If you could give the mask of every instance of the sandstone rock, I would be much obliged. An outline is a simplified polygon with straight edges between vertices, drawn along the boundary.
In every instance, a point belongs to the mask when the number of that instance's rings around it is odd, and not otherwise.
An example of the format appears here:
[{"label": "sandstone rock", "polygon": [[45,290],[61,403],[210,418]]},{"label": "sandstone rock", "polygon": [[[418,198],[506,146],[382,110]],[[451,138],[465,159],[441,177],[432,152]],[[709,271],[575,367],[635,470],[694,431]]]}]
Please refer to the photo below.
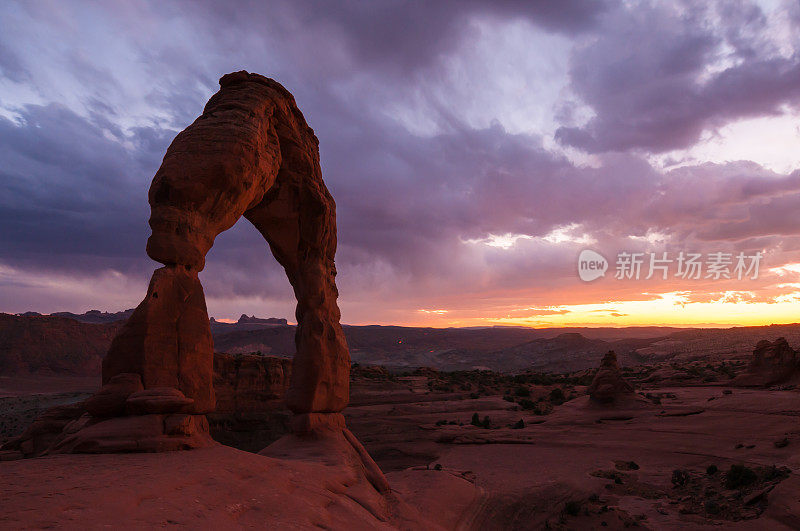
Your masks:
[{"label": "sandstone rock", "polygon": [[592,401],[603,404],[611,404],[622,398],[635,396],[634,387],[623,378],[617,362],[617,358],[614,351],[609,351],[603,358],[599,368],[587,390]]},{"label": "sandstone rock", "polygon": [[120,416],[125,414],[125,407],[126,401],[130,395],[143,390],[142,380],[139,374],[131,373],[120,373],[111,378],[97,393],[84,402],[85,410],[94,417],[107,417]]},{"label": "sandstone rock", "polygon": [[103,380],[106,384],[111,378],[120,373],[135,373],[140,375],[145,389],[157,387],[173,387],[195,401],[190,411],[199,414],[214,410],[214,397],[212,381],[213,345],[203,291],[197,273],[180,266],[172,266],[155,270],[146,297],[114,339],[103,363]]},{"label": "sandstone rock", "polygon": [[[147,255],[166,266],[154,271],[146,296],[113,341],[103,364],[103,383],[109,386],[93,397],[92,410],[104,416],[121,414],[115,377],[126,374],[138,374],[145,390],[131,393],[125,401],[125,411],[133,417],[120,417],[87,425],[58,444],[59,451],[92,452],[172,449],[177,443],[162,440],[197,430],[186,417],[173,417],[164,425],[163,413],[205,414],[214,410],[213,367],[213,345],[203,289],[197,276],[216,237],[244,216],[261,232],[278,262],[283,266],[297,298],[296,354],[285,400],[290,410],[299,415],[298,429],[314,431],[318,425],[332,425],[341,432],[345,425],[339,413],[348,404],[350,357],[340,322],[335,275],[336,228],[335,204],[322,179],[317,138],[297,107],[292,95],[276,81],[242,71],[222,76],[219,91],[208,102],[201,117],[174,138],[149,189],[151,235],[147,244]],[[284,375],[275,374],[275,396],[283,392]],[[250,378],[259,383],[265,376],[254,366]]]},{"label": "sandstone rock", "polygon": [[168,266],[155,272],[146,297],[115,340],[103,365],[104,381],[121,372],[140,373],[145,388],[172,386],[194,400],[192,413],[213,411],[211,335],[203,294],[197,275],[205,266],[205,256],[217,236],[244,215],[260,231],[284,269],[298,299],[296,343],[297,352],[286,404],[296,413],[340,412],[348,403],[350,357],[339,321],[334,260],[336,245],[335,202],[322,181],[317,140],[289,92],[274,80],[242,71],[222,76],[220,91],[211,98],[199,118],[175,138],[153,180],[149,193],[151,234],[146,248],[150,257]]},{"label": "sandstone rock", "polygon": [[165,387],[159,388],[152,388],[135,393],[129,396],[126,402],[126,408],[128,413],[134,415],[160,414],[186,412],[191,411],[194,400],[185,396],[185,395],[176,389]]},{"label": "sandstone rock", "polygon": [[292,417],[291,422],[292,432],[299,435],[316,435],[318,432],[326,430],[341,430],[345,429],[345,421],[344,416],[340,413],[309,413],[305,414],[296,414]]},{"label": "sandstone rock", "polygon": [[48,409],[40,416],[20,435],[2,445],[2,451],[18,451],[26,457],[34,457],[42,454],[59,438],[66,427],[80,418],[85,412],[83,402],[73,404],[58,406]]},{"label": "sandstone rock", "polygon": [[0,374],[7,375],[49,372],[56,374],[87,375],[97,374],[102,360],[112,339],[121,327],[121,323],[105,324],[94,324],[82,323],[66,317],[31,315],[11,315],[0,312]]},{"label": "sandstone rock", "polygon": [[253,316],[249,316],[243,313],[238,320],[236,324],[257,324],[280,325],[285,326],[288,324],[287,319],[279,318],[259,318],[254,315]]},{"label": "sandstone rock", "polygon": [[277,260],[285,269],[298,301],[296,317],[299,324],[296,336],[297,351],[287,403],[295,413],[342,411],[348,400],[349,355],[339,320],[334,260],[336,245],[335,204],[322,180],[317,139],[288,91],[275,81],[255,74],[237,72],[221,77],[221,90],[210,99],[201,117],[176,137],[169,149],[150,189],[152,235],[148,241],[148,255],[164,264],[181,264],[196,272],[203,268],[205,256],[217,235],[231,227],[242,215],[252,222],[265,238]]},{"label": "sandstone rock", "polygon": [[286,407],[284,399],[290,380],[292,361],[288,359],[250,354],[234,355],[222,353],[214,353],[214,386],[217,402],[216,410],[208,415],[211,434],[218,442],[246,451],[257,452],[289,432],[291,414]]},{"label": "sandstone rock", "polygon": [[[345,428],[338,428],[320,429],[314,432],[313,436],[293,434],[285,436],[261,451],[259,455],[289,460],[300,460],[308,462],[320,462],[329,466],[346,467],[351,471],[347,483],[354,484],[361,482],[364,494],[377,492],[384,495],[391,493],[390,486],[380,469],[351,432]],[[376,500],[382,504],[387,500]]]},{"label": "sandstone rock", "polygon": [[150,414],[106,419],[88,426],[73,434],[67,436],[48,452],[52,454],[65,453],[108,453],[131,452],[157,452],[183,450],[211,446],[215,444],[208,434],[207,425],[203,416],[191,416],[169,419],[174,416]]},{"label": "sandstone rock", "polygon": [[781,337],[773,342],[765,340],[759,341],[754,349],[752,358],[745,372],[734,379],[733,384],[744,386],[767,386],[789,382],[800,378],[800,357],[789,345],[786,339]]},{"label": "sandstone rock", "polygon": [[164,423],[164,431],[167,435],[190,436],[200,433],[208,433],[208,423],[205,416],[181,414],[165,416]]},{"label": "sandstone rock", "polygon": [[257,415],[283,408],[284,398],[290,382],[292,363],[290,359],[250,354],[236,354],[214,353],[214,386],[217,403],[215,414],[236,414],[240,416]]}]

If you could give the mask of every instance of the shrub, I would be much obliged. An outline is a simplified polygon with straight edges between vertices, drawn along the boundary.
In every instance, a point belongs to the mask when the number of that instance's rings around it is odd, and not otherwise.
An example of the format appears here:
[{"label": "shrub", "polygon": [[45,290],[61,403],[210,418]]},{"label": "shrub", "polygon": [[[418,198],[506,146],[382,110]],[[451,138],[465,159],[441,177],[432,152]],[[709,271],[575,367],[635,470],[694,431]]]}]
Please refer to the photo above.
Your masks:
[{"label": "shrub", "polygon": [[690,476],[685,470],[675,469],[672,474],[671,481],[674,487],[683,487],[689,482]]},{"label": "shrub", "polygon": [[722,509],[721,505],[715,500],[709,500],[705,502],[705,509],[707,513],[712,515],[716,515],[720,513]]},{"label": "shrub", "polygon": [[471,420],[471,424],[475,426],[482,427],[481,421],[479,416],[477,412],[475,412],[472,417]]},{"label": "shrub", "polygon": [[754,483],[757,479],[756,473],[751,469],[743,465],[732,465],[726,475],[725,488],[730,489],[736,489],[744,487]]},{"label": "shrub", "polygon": [[562,404],[565,400],[565,396],[563,390],[560,388],[554,388],[550,393],[549,398],[550,402],[558,405]]},{"label": "shrub", "polygon": [[787,477],[790,471],[785,467],[779,468],[773,465],[764,471],[764,480],[770,481],[775,479]]},{"label": "shrub", "polygon": [[529,399],[523,399],[519,401],[519,405],[525,410],[532,410],[536,408],[536,403]]},{"label": "shrub", "polygon": [[447,420],[439,420],[434,424],[437,426],[441,426],[447,424]]},{"label": "shrub", "polygon": [[581,506],[582,505],[580,501],[576,501],[572,500],[574,501],[569,501],[565,503],[564,509],[564,513],[565,513],[571,516],[577,516],[580,514]]},{"label": "shrub", "polygon": [[707,467],[706,472],[707,475],[714,475],[718,472],[718,468],[716,465],[712,464]]},{"label": "shrub", "polygon": [[624,469],[629,470],[639,470],[640,466],[634,461],[628,461],[624,463],[623,464]]},{"label": "shrub", "polygon": [[522,419],[521,419],[515,423],[512,427],[512,429],[523,429],[525,426],[524,420]]},{"label": "shrub", "polygon": [[529,397],[531,393],[529,388],[525,386],[520,386],[515,389],[515,395],[518,397]]},{"label": "shrub", "polygon": [[489,417],[487,416],[485,416],[483,420],[482,425],[483,428],[487,429],[491,428],[491,421]]}]

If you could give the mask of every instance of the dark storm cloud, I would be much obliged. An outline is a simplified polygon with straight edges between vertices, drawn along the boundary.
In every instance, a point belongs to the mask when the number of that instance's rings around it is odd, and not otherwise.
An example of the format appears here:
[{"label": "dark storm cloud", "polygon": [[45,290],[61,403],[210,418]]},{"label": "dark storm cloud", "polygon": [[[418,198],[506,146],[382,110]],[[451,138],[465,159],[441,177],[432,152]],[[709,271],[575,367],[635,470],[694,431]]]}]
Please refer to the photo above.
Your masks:
[{"label": "dark storm cloud", "polygon": [[574,34],[592,27],[609,2],[603,0],[562,0],[555,2],[544,0],[447,0],[431,2],[417,2],[404,0],[327,2],[314,0],[293,0],[285,2],[234,4],[215,2],[203,2],[212,24],[223,22],[238,27],[249,27],[267,21],[278,21],[271,28],[293,41],[306,34],[319,35],[319,39],[309,39],[311,51],[316,50],[324,54],[326,47],[341,45],[352,59],[354,69],[394,70],[407,73],[434,61],[443,54],[454,52],[462,40],[469,35],[469,17],[498,17],[506,19],[522,19],[549,31]]},{"label": "dark storm cloud", "polygon": [[3,227],[0,237],[4,263],[61,270],[116,268],[127,270],[126,262],[137,255],[144,242],[142,238],[146,224],[146,206],[130,198],[144,196],[146,189],[143,182],[132,178],[145,166],[153,167],[165,146],[163,142],[153,142],[154,132],[143,136],[144,142],[135,137],[129,139],[135,146],[133,152],[123,148],[114,136],[119,130],[104,119],[95,121],[84,118],[57,104],[44,106],[30,105],[21,110],[18,124],[0,116],[0,206],[0,221]]},{"label": "dark storm cloud", "polygon": [[[692,144],[703,129],[738,117],[773,113],[796,96],[795,59],[772,55],[757,35],[763,30],[763,13],[756,8],[729,10],[722,25],[705,25],[706,12],[671,13],[646,5],[632,10],[599,2],[318,2],[129,4],[121,7],[91,6],[95,25],[52,37],[66,40],[63,79],[74,78],[78,93],[71,109],[59,104],[29,105],[17,110],[19,121],[0,117],[0,246],[0,263],[29,270],[89,275],[110,268],[145,280],[154,264],[143,255],[148,229],[147,188],[171,139],[200,113],[222,73],[243,68],[276,77],[292,92],[320,140],[324,177],[337,202],[339,245],[337,264],[344,299],[376,304],[374,296],[403,298],[528,289],[549,292],[575,281],[571,264],[574,242],[558,247],[541,241],[558,228],[593,237],[604,249],[640,245],[628,237],[664,233],[671,242],[690,242],[704,249],[718,244],[778,246],[772,231],[790,232],[789,213],[798,200],[799,176],[775,174],[754,163],[706,164],[665,172],[653,167],[638,150],[659,151]],[[599,153],[593,167],[577,165],[548,146],[543,134],[511,132],[497,121],[485,126],[467,122],[460,109],[480,97],[491,114],[494,101],[506,99],[501,79],[475,80],[484,93],[451,91],[443,66],[474,40],[473,20],[523,20],[531,26],[568,37],[579,44],[572,58],[569,91],[597,114],[584,127],[559,130],[561,142]],[[292,297],[288,285],[259,234],[243,222],[221,236],[209,255],[203,281],[209,298]],[[42,57],[7,47],[0,34],[0,67],[5,78],[47,91],[34,66]],[[83,34],[108,29],[125,50],[118,62],[94,61],[103,50],[84,45]],[[425,135],[411,130],[392,107],[417,94],[423,103],[413,109],[434,125]],[[724,41],[742,61],[698,84],[697,80]],[[37,8],[34,19],[56,31],[64,19],[81,18],[65,7],[57,12]],[[525,235],[511,251],[488,247],[479,241],[504,234]],[[578,112],[566,105],[556,116],[573,119]],[[443,99],[427,93],[429,86],[442,87]]]},{"label": "dark storm cloud", "polygon": [[560,128],[556,136],[561,142],[591,152],[620,151],[636,149],[658,152],[689,147],[699,140],[703,130],[712,130],[736,119],[782,114],[782,106],[800,104],[800,57],[796,52],[783,56],[767,38],[771,36],[765,15],[758,6],[744,3],[705,3],[684,5],[681,10],[668,3],[644,4],[633,10],[618,10],[604,17],[603,28],[576,53],[572,60],[571,75],[572,87],[595,114],[585,126]]}]

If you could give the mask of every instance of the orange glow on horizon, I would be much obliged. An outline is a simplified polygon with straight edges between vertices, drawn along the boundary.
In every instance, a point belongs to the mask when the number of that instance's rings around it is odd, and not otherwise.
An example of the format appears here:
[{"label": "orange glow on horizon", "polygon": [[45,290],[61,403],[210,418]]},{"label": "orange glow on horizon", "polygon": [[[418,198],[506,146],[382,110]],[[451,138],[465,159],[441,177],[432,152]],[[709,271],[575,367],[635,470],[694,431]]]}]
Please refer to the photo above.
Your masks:
[{"label": "orange glow on horizon", "polygon": [[517,316],[475,316],[473,311],[441,309],[434,310],[420,309],[415,317],[402,325],[409,326],[450,327],[485,326],[524,326],[534,328],[567,327],[633,327],[638,326],[709,327],[762,326],[773,324],[788,324],[800,322],[800,291],[777,297],[772,302],[735,300],[742,295],[738,293],[728,293],[718,299],[700,302],[691,300],[689,292],[668,292],[648,300],[627,300],[588,304],[570,304],[539,308],[525,308],[530,314]]}]

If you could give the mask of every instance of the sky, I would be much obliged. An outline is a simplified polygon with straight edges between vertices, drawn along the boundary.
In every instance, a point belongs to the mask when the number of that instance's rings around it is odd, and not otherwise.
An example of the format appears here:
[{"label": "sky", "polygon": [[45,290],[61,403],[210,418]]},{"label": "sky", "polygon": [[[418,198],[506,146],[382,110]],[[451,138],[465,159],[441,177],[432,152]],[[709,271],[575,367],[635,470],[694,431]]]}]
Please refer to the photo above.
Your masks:
[{"label": "sky", "polygon": [[[455,1],[155,1],[79,2],[9,0],[0,9],[0,312],[115,310],[136,307],[157,264],[146,256],[148,187],[172,138],[198,116],[224,73],[245,69],[272,77],[290,90],[319,139],[323,176],[337,203],[339,245],[336,260],[343,323],[433,326],[724,326],[799,322],[800,303],[800,3],[793,1]],[[234,320],[242,313],[293,319],[295,302],[288,281],[255,228],[244,220],[218,237],[201,275],[211,316]],[[580,279],[578,257],[587,248],[606,259],[606,274],[589,282]],[[678,274],[679,256],[699,255],[700,278]],[[666,268],[648,275],[652,259],[667,259]],[[740,255],[748,266],[758,263],[758,272],[735,269]],[[638,280],[624,257],[641,266]]]}]

